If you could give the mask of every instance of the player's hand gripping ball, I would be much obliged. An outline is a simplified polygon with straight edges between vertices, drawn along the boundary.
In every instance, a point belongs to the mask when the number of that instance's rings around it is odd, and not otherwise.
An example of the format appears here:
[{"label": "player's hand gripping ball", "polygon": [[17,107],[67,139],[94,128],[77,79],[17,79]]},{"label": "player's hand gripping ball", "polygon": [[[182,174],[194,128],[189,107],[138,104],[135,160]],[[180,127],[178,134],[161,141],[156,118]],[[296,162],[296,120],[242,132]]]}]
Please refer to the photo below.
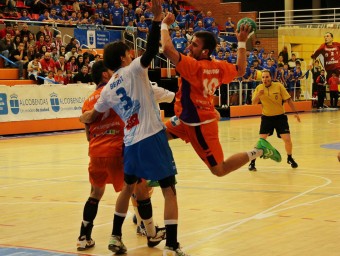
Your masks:
[{"label": "player's hand gripping ball", "polygon": [[240,19],[237,24],[237,32],[240,32],[240,28],[243,23],[244,25],[248,24],[248,26],[251,26],[250,34],[252,32],[256,32],[257,27],[255,21],[250,18],[246,17],[245,17],[241,19]]}]

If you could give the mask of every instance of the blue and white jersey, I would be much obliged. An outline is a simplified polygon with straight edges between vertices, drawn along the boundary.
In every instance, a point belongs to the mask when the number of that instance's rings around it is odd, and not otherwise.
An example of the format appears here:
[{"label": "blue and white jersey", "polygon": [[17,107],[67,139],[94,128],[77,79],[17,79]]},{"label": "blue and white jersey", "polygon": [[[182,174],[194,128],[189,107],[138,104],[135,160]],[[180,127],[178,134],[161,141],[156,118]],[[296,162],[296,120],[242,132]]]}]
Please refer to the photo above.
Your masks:
[{"label": "blue and white jersey", "polygon": [[126,147],[134,144],[157,133],[165,128],[160,117],[160,112],[154,98],[153,91],[148,76],[148,69],[143,67],[140,62],[141,58],[139,57],[134,59],[129,66],[121,68],[114,73],[110,80],[102,91],[99,99],[94,107],[96,111],[103,113],[104,112],[111,108],[118,114],[125,123],[124,134],[124,142]]}]

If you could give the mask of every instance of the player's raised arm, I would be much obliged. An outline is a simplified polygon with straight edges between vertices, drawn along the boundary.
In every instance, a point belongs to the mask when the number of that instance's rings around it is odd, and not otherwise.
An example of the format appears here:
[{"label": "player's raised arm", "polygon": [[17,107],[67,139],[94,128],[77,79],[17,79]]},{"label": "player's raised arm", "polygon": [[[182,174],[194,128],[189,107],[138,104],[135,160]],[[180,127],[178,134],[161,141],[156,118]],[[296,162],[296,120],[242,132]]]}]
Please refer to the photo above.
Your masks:
[{"label": "player's raised arm", "polygon": [[161,27],[161,42],[164,55],[176,66],[180,59],[180,55],[179,53],[175,48],[170,37],[168,27],[169,26],[175,21],[175,16],[171,13],[169,12],[165,18],[163,19]]},{"label": "player's raised arm", "polygon": [[246,43],[248,39],[250,33],[252,29],[252,27],[250,25],[246,24],[242,24],[240,27],[239,31],[236,31],[236,34],[238,42],[237,62],[236,64],[238,68],[238,77],[241,77],[245,75],[247,65],[246,48]]},{"label": "player's raised arm", "polygon": [[162,15],[162,6],[163,0],[152,0],[152,11],[154,15],[154,17],[149,35],[147,41],[146,50],[143,54],[141,58],[141,63],[145,68],[148,67],[153,59],[159,51],[160,30],[160,26]]}]

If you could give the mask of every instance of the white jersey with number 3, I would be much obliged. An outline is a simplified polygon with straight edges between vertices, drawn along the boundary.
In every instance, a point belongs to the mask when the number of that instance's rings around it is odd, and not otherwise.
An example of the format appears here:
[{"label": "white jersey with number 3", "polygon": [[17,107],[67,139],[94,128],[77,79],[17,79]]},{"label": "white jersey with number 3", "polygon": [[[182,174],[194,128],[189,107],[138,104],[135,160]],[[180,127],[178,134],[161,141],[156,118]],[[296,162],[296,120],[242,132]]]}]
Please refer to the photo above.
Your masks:
[{"label": "white jersey with number 3", "polygon": [[160,118],[160,115],[158,107],[154,99],[153,91],[148,76],[148,70],[149,69],[142,67],[140,57],[133,60],[130,65],[119,69],[113,75],[110,80],[102,91],[99,99],[94,107],[97,112],[104,112],[111,108],[121,117],[125,124],[124,133],[124,142],[126,146],[132,145],[147,137],[154,135],[164,128],[164,126]]}]

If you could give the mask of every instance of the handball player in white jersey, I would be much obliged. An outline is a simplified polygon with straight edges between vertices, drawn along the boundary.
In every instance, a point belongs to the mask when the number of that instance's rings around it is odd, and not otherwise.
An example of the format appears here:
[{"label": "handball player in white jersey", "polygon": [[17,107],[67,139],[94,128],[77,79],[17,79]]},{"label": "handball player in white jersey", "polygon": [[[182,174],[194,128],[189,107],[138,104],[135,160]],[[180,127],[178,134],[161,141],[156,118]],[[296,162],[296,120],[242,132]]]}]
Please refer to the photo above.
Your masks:
[{"label": "handball player in white jersey", "polygon": [[[99,99],[92,110],[84,113],[79,119],[84,123],[91,123],[102,113],[112,108],[121,118],[125,122],[124,135],[124,178],[127,188],[122,191],[121,202],[117,199],[117,203],[124,204],[124,211],[115,213],[114,220],[114,229],[117,228],[117,232],[112,238],[109,245],[110,250],[117,253],[126,253],[126,248],[121,239],[121,228],[128,209],[129,199],[139,178],[143,178],[149,180],[158,181],[162,190],[165,199],[164,218],[166,230],[166,245],[162,255],[187,255],[181,250],[177,241],[177,233],[178,211],[175,183],[176,168],[165,132],[165,127],[161,120],[158,106],[154,99],[153,92],[148,76],[148,67],[158,52],[158,45],[160,38],[160,24],[162,16],[161,0],[152,0],[152,9],[154,17],[145,52],[142,56],[132,60],[129,47],[124,43],[119,41],[108,44],[104,49],[104,64],[112,73],[112,77],[103,90]],[[148,233],[148,221],[152,216],[151,200],[147,199],[140,203],[145,207],[142,218]]]}]

